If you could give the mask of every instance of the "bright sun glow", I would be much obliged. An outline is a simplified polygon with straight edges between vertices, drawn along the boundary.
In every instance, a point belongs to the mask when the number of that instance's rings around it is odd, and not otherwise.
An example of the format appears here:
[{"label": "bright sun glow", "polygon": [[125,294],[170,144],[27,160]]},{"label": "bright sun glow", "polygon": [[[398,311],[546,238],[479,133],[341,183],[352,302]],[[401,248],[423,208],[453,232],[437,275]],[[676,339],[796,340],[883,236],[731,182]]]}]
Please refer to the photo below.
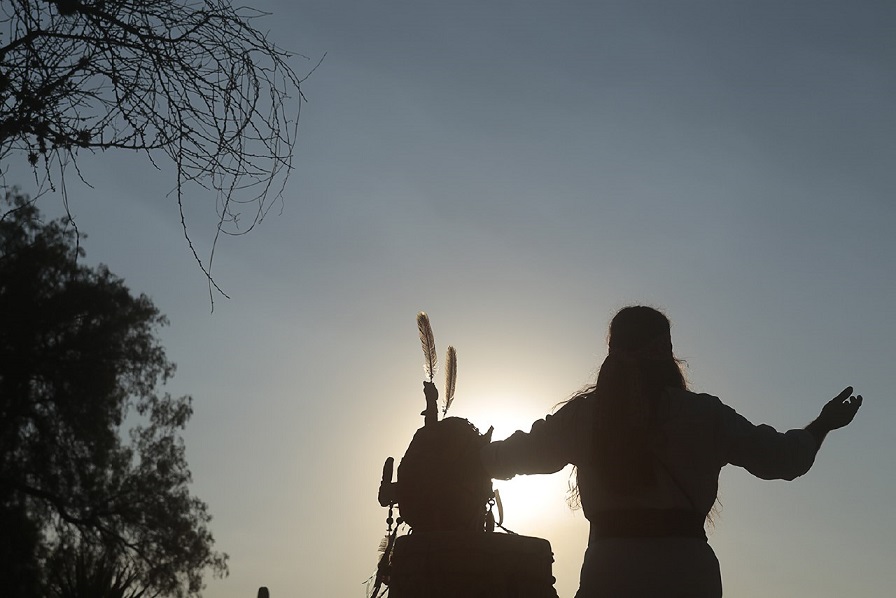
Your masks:
[{"label": "bright sun glow", "polygon": [[570,512],[566,502],[570,468],[551,475],[520,476],[508,481],[494,481],[494,487],[500,493],[504,512],[504,526],[515,532],[527,535],[544,535],[544,530],[559,518],[569,517]]},{"label": "bright sun glow", "polygon": [[[569,488],[571,466],[557,473],[548,475],[518,476],[508,481],[494,480],[494,487],[499,491],[504,509],[504,526],[513,531],[525,535],[542,535],[559,518],[568,518],[571,513],[566,501]],[[493,426],[493,440],[505,439],[517,430],[529,431],[533,422],[551,412],[553,405],[543,399],[535,399],[525,395],[515,396],[505,390],[503,394],[490,394],[486,392],[478,396],[464,396],[463,411],[459,408],[453,415],[469,419],[483,433]],[[495,518],[499,517],[496,509]]]}]

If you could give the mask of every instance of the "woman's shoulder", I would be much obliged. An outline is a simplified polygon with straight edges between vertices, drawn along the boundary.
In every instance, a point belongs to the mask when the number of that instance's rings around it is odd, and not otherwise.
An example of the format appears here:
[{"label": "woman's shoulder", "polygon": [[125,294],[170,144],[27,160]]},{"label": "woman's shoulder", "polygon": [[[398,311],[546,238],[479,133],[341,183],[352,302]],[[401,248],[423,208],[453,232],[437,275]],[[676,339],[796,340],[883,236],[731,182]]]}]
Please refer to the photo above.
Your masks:
[{"label": "woman's shoulder", "polygon": [[668,388],[666,391],[666,396],[672,411],[680,414],[683,413],[717,412],[723,410],[725,406],[717,396],[706,393],[697,393],[686,389]]},{"label": "woman's shoulder", "polygon": [[581,393],[571,398],[556,405],[552,413],[549,417],[554,416],[576,417],[593,410],[596,404],[596,399],[592,393]]},{"label": "woman's shoulder", "polygon": [[670,387],[666,391],[670,396],[675,397],[681,400],[686,400],[709,403],[716,403],[721,402],[717,396],[706,393],[698,393],[690,390]]}]

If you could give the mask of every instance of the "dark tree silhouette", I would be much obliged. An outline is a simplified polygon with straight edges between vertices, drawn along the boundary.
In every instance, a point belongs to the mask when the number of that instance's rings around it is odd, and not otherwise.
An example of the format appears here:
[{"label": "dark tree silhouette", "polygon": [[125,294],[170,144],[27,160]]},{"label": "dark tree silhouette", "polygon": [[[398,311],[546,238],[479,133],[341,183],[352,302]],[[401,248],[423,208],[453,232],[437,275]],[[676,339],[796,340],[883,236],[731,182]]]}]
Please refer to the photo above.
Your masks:
[{"label": "dark tree silhouette", "polygon": [[[262,219],[278,196],[290,170],[302,97],[299,78],[287,62],[291,55],[275,46],[252,23],[261,13],[249,8],[235,8],[227,0],[5,0],[0,7],[0,161],[15,153],[30,163],[39,179],[54,185],[53,172],[64,180],[65,166],[76,161],[79,151],[116,148],[144,151],[154,165],[157,157],[164,156],[176,166],[175,188],[185,234],[195,258],[211,280],[187,233],[182,197],[185,183],[195,183],[216,193],[218,234],[244,234]],[[249,215],[242,223],[239,215],[245,208]]]},{"label": "dark tree silhouette", "polygon": [[167,322],[146,295],[133,296],[122,280],[102,266],[93,269],[78,262],[83,249],[75,249],[75,233],[65,219],[42,222],[37,208],[24,197],[7,193],[0,219],[0,520],[11,533],[0,545],[0,588],[19,588],[24,595],[38,595],[29,590],[50,584],[49,571],[72,560],[66,555],[100,555],[103,566],[128,576],[149,595],[184,596],[200,592],[204,573],[227,574],[226,555],[214,551],[207,505],[189,493],[190,475],[180,434],[192,413],[190,397],[173,397],[158,390],[176,371],[156,337],[156,330]]},{"label": "dark tree silhouette", "polygon": [[61,548],[52,555],[46,567],[48,578],[46,586],[46,595],[50,598],[86,598],[91,597],[114,598],[151,598],[159,593],[156,589],[144,587],[139,581],[136,570],[119,556],[113,552],[84,545],[80,545],[77,549]]}]

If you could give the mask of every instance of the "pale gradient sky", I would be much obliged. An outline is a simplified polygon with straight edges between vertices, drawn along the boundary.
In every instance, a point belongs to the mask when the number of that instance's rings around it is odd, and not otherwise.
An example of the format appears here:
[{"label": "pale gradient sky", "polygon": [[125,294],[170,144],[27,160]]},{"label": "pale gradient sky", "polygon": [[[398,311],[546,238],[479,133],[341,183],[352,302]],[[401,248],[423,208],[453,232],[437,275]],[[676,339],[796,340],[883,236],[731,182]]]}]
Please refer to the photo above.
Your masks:
[{"label": "pale gradient sky", "polygon": [[[156,172],[138,155],[85,155],[80,163],[95,192],[71,178],[68,190],[91,262],[105,262],[137,292],[147,292],[172,323],[161,335],[179,371],[169,390],[194,395],[195,413],[185,436],[197,495],[209,503],[218,548],[231,554],[229,579],[208,581],[208,598],[250,598],[264,584],[274,598],[308,596],[360,597],[375,565],[386,513],[375,500],[384,458],[400,457],[422,419],[421,357],[414,316],[429,311],[440,350],[453,343],[459,355],[458,392],[452,412],[501,437],[543,415],[593,378],[604,356],[606,324],[617,309],[633,302],[660,306],[672,318],[675,353],[687,360],[692,388],[717,395],[751,420],[784,428],[805,426],[829,398],[851,383],[867,400],[854,425],[828,437],[811,473],[793,483],[760,481],[733,467],[721,474],[721,514],[709,540],[720,558],[726,597],[887,598],[896,586],[896,534],[892,372],[896,331],[895,243],[892,229],[896,219],[896,5],[888,1],[656,2],[271,2],[251,3],[274,14],[257,24],[282,46],[309,56],[292,63],[301,74],[328,55],[307,83],[295,165],[282,206],[249,236],[223,241],[216,255],[215,276],[232,300],[219,299],[211,316],[204,279],[187,251],[170,191],[171,171]],[[564,505],[567,472],[501,483],[508,528],[551,541],[560,598],[574,595],[588,524]],[[191,207],[196,241],[207,250],[214,220],[199,194]],[[47,212],[58,211],[58,198],[48,194],[39,204]]]}]

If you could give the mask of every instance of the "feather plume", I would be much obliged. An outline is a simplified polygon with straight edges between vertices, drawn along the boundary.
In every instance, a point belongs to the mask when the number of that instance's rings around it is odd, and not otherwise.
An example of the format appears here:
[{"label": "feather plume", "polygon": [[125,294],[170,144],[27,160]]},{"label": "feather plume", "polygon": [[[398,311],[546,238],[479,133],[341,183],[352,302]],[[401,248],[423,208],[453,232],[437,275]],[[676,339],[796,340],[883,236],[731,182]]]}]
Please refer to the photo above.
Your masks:
[{"label": "feather plume", "polygon": [[457,362],[456,351],[453,346],[448,346],[445,365],[446,382],[445,380],[445,402],[443,412],[444,416],[452,404],[455,392],[457,369]]},{"label": "feather plume", "polygon": [[437,354],[433,334],[428,315],[421,311],[417,316],[417,322],[424,355],[424,372],[426,377],[432,382],[435,374],[437,363]]}]

